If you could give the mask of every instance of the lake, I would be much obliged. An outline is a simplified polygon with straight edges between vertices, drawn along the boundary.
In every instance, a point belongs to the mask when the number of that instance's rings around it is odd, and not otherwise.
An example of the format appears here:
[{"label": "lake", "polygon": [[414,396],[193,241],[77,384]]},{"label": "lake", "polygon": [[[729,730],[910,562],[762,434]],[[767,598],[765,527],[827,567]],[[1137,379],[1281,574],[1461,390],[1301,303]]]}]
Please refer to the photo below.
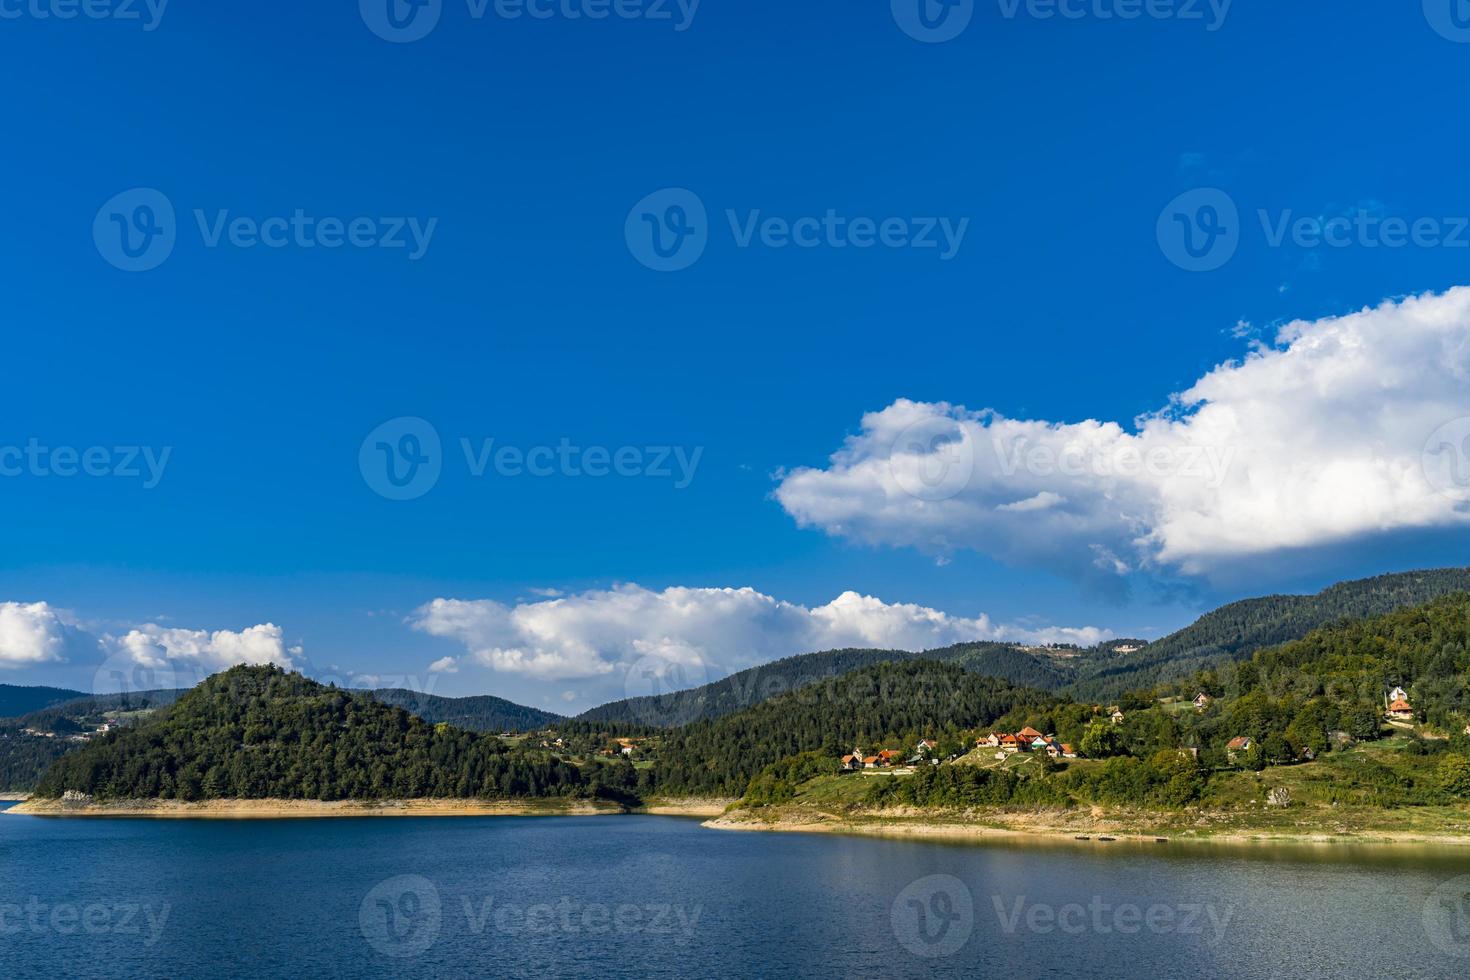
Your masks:
[{"label": "lake", "polygon": [[1129,977],[1462,977],[1470,973],[1470,854],[1429,850],[1219,849],[1177,844],[962,845],[798,834],[740,833],[705,829],[695,820],[662,817],[402,818],[254,821],[64,820],[0,814],[0,977],[538,977]]}]

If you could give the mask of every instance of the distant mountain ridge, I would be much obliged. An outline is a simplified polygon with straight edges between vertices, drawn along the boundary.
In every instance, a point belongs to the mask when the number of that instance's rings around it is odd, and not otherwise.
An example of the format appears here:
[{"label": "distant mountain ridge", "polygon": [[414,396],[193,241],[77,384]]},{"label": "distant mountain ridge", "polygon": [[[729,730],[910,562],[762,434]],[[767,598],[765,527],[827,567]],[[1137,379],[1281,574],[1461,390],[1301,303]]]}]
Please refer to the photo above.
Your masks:
[{"label": "distant mountain ridge", "polygon": [[49,687],[35,687],[0,684],[0,718],[13,718],[57,704],[64,701],[85,697],[85,692]]},{"label": "distant mountain ridge", "polygon": [[431,724],[446,723],[468,730],[482,732],[525,732],[547,727],[565,720],[564,716],[519,704],[491,695],[448,697],[426,694],[403,689],[378,689],[366,693],[382,703],[400,708]]},{"label": "distant mountain ridge", "polygon": [[1312,630],[1344,620],[1378,616],[1461,592],[1470,592],[1470,568],[1444,568],[1391,574],[1337,583],[1314,595],[1274,595],[1233,602],[1205,614],[1189,626],[1133,652],[1109,657],[1088,657],[1079,662],[1076,679],[1063,690],[1079,699],[1103,699],[1192,675],[1201,669],[1247,659],[1258,650],[1307,636]]},{"label": "distant mountain ridge", "polygon": [[1068,682],[1073,675],[1062,661],[1042,653],[1030,652],[1012,643],[974,642],[921,652],[886,649],[851,648],[802,654],[749,668],[714,682],[687,690],[610,702],[576,716],[577,721],[672,727],[721,718],[814,683],[878,664],[922,659],[952,664],[972,673],[994,677],[1017,685],[1054,689]]}]

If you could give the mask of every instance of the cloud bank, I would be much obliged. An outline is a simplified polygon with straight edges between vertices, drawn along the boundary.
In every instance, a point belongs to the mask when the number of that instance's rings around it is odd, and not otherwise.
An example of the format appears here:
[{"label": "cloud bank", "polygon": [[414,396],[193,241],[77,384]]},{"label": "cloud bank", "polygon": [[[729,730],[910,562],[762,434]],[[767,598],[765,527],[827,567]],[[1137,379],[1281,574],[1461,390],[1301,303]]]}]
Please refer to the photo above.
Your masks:
[{"label": "cloud bank", "polygon": [[806,652],[843,647],[869,647],[923,650],[973,640],[1095,643],[1111,634],[1093,627],[1033,629],[994,625],[986,615],[967,619],[918,605],[885,603],[879,599],[847,591],[826,605],[811,608],[778,599],[749,588],[669,588],[659,592],[630,584],[556,599],[507,605],[490,600],[436,599],[417,610],[408,622],[417,630],[461,643],[472,660],[495,670],[547,680],[607,675],[641,661],[681,668],[686,676],[713,678],[772,659]]},{"label": "cloud bank", "polygon": [[1391,531],[1463,526],[1470,518],[1470,287],[1385,303],[1347,316],[1290,323],[1240,361],[1219,364],[1157,412],[1132,422],[1022,420],[954,404],[901,400],[863,417],[860,428],[822,467],[795,469],[781,476],[774,496],[799,525],[869,545],[910,547],[941,556],[965,549],[1082,579],[1108,579],[1146,570],[1201,578],[1240,558],[1350,542]]},{"label": "cloud bank", "polygon": [[0,601],[0,669],[82,662],[95,665],[94,692],[190,687],[211,674],[241,664],[271,664],[299,670],[303,664],[301,647],[287,647],[281,628],[268,622],[238,631],[181,629],[150,623],[133,627],[121,636],[92,630],[70,612],[43,602],[25,603]]}]

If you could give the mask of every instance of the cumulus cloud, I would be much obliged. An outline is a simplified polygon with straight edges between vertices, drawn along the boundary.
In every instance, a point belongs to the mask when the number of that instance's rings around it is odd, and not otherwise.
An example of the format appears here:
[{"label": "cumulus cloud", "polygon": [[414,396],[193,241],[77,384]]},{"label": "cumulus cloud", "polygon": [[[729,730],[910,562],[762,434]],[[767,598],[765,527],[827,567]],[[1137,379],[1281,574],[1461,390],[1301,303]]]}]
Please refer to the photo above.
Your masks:
[{"label": "cumulus cloud", "polygon": [[143,667],[160,669],[187,665],[207,674],[242,664],[260,665],[271,664],[291,669],[297,668],[301,648],[286,646],[280,627],[266,622],[240,631],[221,630],[211,631],[165,627],[155,624],[144,624],[113,640],[116,650],[128,661]]},{"label": "cumulus cloud", "polygon": [[450,656],[445,656],[433,662],[428,668],[431,673],[457,673],[459,669],[457,658]]},{"label": "cumulus cloud", "polygon": [[66,660],[69,648],[88,645],[85,636],[78,630],[70,613],[56,608],[45,602],[24,603],[9,601],[0,603],[0,668],[19,668]]},{"label": "cumulus cloud", "polygon": [[782,473],[774,496],[798,524],[871,545],[910,547],[940,555],[968,549],[1021,565],[1049,568],[1079,578],[1115,577],[1144,569],[1199,577],[1242,557],[1351,542],[1390,531],[1466,525],[1470,514],[1470,287],[1385,303],[1350,315],[1286,324],[1270,345],[1258,344],[1243,359],[1218,365],[1158,411],[1125,424],[1091,419],[1074,422],[1011,419],[994,410],[901,400],[863,417],[861,427],[823,466]]},{"label": "cumulus cloud", "polygon": [[714,677],[782,656],[848,646],[923,650],[973,640],[1094,643],[1110,635],[1098,629],[1026,629],[993,624],[986,615],[968,619],[914,604],[892,604],[847,591],[826,605],[811,608],[774,598],[750,588],[669,588],[659,592],[631,584],[556,599],[510,606],[489,600],[434,599],[409,618],[414,629],[462,643],[473,660],[493,669],[543,679],[598,677],[638,663],[656,672],[666,666],[688,677]]}]

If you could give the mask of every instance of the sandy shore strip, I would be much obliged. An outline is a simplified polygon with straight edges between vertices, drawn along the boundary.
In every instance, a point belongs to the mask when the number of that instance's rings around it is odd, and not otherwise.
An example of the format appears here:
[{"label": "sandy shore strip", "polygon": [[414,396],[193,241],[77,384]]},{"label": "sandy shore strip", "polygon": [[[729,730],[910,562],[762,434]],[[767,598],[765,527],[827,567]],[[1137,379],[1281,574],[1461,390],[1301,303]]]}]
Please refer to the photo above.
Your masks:
[{"label": "sandy shore strip", "polygon": [[27,793],[0,793],[0,802],[22,802],[29,799],[31,794]]},{"label": "sandy shore strip", "polygon": [[1204,833],[1174,831],[1144,832],[1104,827],[1039,825],[1033,828],[1004,827],[955,819],[912,817],[847,817],[822,813],[768,816],[737,812],[703,822],[704,827],[732,831],[813,833],[877,837],[893,839],[927,839],[960,842],[1003,842],[1068,846],[1105,846],[1110,843],[1158,845],[1162,844],[1275,845],[1321,847],[1405,845],[1470,849],[1470,829],[1447,833],[1421,832],[1371,828],[1333,833],[1292,833],[1275,828],[1241,829]]},{"label": "sandy shore strip", "polygon": [[653,799],[643,806],[633,812],[654,815],[679,816],[709,818],[717,818],[723,816],[732,805],[738,801],[734,799]]},{"label": "sandy shore strip", "polygon": [[595,816],[624,814],[625,809],[615,804],[581,800],[486,801],[455,799],[426,799],[387,801],[219,800],[188,802],[169,800],[139,800],[89,804],[33,799],[6,810],[4,814],[56,817],[112,817],[178,819],[254,819],[367,817],[535,816]]}]

